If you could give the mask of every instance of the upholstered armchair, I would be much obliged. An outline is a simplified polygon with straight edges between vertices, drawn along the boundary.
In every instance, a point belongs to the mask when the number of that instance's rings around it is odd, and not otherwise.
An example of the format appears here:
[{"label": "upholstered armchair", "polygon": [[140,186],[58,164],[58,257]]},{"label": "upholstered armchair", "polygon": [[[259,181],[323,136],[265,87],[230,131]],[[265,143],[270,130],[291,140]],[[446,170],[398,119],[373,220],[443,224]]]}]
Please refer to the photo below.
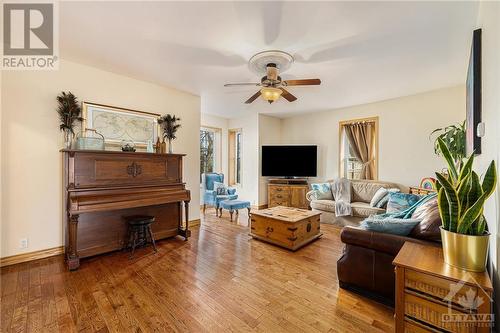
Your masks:
[{"label": "upholstered armchair", "polygon": [[205,213],[206,205],[214,206],[217,210],[219,207],[219,202],[226,200],[233,200],[238,198],[235,188],[227,188],[228,195],[217,195],[214,186],[214,182],[224,183],[224,174],[212,173],[203,173],[202,176],[202,182],[203,204],[203,213]]}]

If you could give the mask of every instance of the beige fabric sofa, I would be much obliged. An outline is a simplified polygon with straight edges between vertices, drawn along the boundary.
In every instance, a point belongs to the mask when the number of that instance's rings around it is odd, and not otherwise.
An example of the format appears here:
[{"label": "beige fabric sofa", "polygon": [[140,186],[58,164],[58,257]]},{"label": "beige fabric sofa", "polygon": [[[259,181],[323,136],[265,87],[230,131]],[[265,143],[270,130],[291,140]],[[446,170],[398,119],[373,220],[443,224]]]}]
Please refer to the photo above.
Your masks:
[{"label": "beige fabric sofa", "polygon": [[[323,223],[334,224],[340,226],[358,226],[362,220],[372,214],[376,214],[385,213],[385,209],[382,209],[370,206],[370,202],[373,197],[379,188],[399,188],[403,192],[408,193],[408,188],[399,184],[389,182],[366,180],[351,180],[351,204],[353,216],[335,217],[335,204],[334,200],[315,200],[313,197],[314,191],[307,192],[307,198],[313,211],[317,211],[321,213],[320,221]],[[333,181],[327,181],[331,183]]]}]

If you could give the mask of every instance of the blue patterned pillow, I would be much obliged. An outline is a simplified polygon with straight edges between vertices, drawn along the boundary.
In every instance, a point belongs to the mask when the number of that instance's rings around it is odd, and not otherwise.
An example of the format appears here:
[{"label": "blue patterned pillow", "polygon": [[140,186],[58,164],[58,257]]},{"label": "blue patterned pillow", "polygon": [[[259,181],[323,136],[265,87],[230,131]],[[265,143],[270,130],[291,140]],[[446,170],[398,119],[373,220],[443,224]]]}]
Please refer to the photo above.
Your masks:
[{"label": "blue patterned pillow", "polygon": [[378,202],[375,207],[380,208],[385,208],[389,200],[389,196],[391,192],[392,193],[400,192],[400,189],[394,188],[390,188],[392,189],[388,189],[388,191],[386,195],[381,199]]},{"label": "blue patterned pillow", "polygon": [[311,184],[311,188],[315,191],[315,196],[317,200],[334,200],[333,195],[331,191],[331,187],[330,183],[314,183],[316,184]]},{"label": "blue patterned pillow", "polygon": [[227,188],[224,183],[218,182],[214,182],[214,190],[216,193],[216,195],[227,195],[228,193]]},{"label": "blue patterned pillow", "polygon": [[404,210],[412,206],[422,198],[419,195],[403,193],[389,193],[389,199],[387,205],[387,212],[395,212]]},{"label": "blue patterned pillow", "polygon": [[412,230],[415,226],[421,222],[421,219],[405,219],[394,218],[390,219],[367,219],[363,221],[360,225],[361,229],[378,232],[398,235],[405,236],[409,235]]}]

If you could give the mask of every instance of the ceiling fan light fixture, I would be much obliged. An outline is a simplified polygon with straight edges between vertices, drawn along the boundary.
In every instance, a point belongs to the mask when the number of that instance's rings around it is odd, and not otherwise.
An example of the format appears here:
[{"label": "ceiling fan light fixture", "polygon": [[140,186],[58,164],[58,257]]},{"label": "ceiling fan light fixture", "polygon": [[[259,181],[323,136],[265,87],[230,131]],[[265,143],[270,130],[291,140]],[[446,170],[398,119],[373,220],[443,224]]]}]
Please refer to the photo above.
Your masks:
[{"label": "ceiling fan light fixture", "polygon": [[271,87],[265,87],[260,90],[262,98],[270,103],[271,103],[279,99],[282,93],[282,90],[277,88]]}]

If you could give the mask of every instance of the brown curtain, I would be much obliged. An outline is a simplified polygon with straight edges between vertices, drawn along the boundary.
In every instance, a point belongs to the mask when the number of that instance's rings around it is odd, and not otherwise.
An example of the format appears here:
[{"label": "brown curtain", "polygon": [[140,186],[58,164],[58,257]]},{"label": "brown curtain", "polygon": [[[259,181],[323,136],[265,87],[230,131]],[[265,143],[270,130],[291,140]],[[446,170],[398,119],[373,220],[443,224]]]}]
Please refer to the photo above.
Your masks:
[{"label": "brown curtain", "polygon": [[363,163],[361,175],[361,179],[373,180],[375,177],[375,169],[374,165],[375,153],[374,145],[375,137],[375,123],[371,122],[360,122],[358,123],[352,123],[344,125],[345,132],[350,146],[350,150],[357,159]]}]

